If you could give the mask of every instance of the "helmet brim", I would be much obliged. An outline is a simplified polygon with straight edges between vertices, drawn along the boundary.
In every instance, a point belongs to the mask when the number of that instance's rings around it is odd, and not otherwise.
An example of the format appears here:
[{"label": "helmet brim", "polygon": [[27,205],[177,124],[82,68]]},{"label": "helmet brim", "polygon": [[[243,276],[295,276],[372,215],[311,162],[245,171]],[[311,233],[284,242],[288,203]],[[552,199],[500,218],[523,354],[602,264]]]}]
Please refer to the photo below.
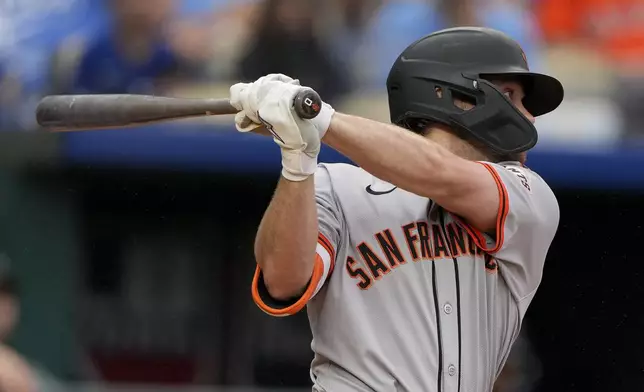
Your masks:
[{"label": "helmet brim", "polygon": [[525,96],[523,100],[524,107],[535,117],[543,115],[553,111],[562,103],[564,96],[564,89],[562,83],[557,79],[548,75],[537,73],[521,71],[509,71],[511,72],[491,73],[480,74],[480,77],[489,80],[496,77],[507,78],[516,78],[523,84],[525,92]]}]

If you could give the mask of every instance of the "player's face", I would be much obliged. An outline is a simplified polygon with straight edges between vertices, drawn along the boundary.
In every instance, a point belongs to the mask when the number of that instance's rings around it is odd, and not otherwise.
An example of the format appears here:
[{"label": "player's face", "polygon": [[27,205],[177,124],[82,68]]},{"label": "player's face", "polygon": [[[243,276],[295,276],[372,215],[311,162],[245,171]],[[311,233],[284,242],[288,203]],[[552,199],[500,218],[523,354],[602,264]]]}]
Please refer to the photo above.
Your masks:
[{"label": "player's face", "polygon": [[524,116],[533,123],[535,122],[534,116],[527,110],[523,104],[523,99],[525,96],[524,90],[522,85],[516,81],[492,81],[497,87],[514,105]]},{"label": "player's face", "polygon": [[[497,87],[513,104],[527,119],[533,123],[535,123],[535,117],[524,107],[523,101],[525,94],[523,86],[519,82],[508,80],[504,81],[498,80],[496,81],[492,81]],[[524,164],[526,163],[527,157],[527,152],[519,153],[516,158],[511,160],[517,160]]]}]

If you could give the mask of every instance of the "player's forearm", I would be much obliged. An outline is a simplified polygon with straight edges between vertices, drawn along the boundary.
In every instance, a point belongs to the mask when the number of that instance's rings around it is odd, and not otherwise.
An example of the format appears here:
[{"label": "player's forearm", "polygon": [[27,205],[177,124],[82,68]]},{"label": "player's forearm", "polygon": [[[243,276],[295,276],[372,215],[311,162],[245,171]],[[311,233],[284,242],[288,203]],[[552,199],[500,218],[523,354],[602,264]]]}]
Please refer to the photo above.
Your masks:
[{"label": "player's forearm", "polygon": [[318,231],[314,179],[312,175],[306,180],[299,182],[291,182],[282,177],[279,182],[273,198],[263,217],[257,233],[255,244],[255,256],[264,276],[264,281],[272,297],[276,299],[286,299],[300,294],[310,279],[313,271]]},{"label": "player's forearm", "polygon": [[446,168],[453,155],[437,144],[427,139],[399,127],[341,113],[335,113],[329,129],[323,141],[330,146],[349,158],[364,169],[380,179],[396,185],[400,188],[422,196],[430,197],[434,196],[446,175]]}]

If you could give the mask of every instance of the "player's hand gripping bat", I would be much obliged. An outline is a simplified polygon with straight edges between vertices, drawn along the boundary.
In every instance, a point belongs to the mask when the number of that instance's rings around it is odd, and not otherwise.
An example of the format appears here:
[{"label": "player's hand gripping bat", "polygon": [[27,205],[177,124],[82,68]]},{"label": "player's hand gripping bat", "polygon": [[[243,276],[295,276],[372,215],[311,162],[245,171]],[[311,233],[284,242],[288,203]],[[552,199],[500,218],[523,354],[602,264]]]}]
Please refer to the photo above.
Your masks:
[{"label": "player's hand gripping bat", "polygon": [[[47,129],[59,131],[74,131],[113,128],[142,125],[157,122],[193,117],[236,114],[238,110],[230,104],[229,99],[195,99],[125,94],[114,95],[55,95],[44,97],[40,102],[36,110],[37,123]],[[302,119],[311,119],[317,116],[322,106],[321,98],[314,90],[303,88],[295,97],[293,103],[295,113]]]}]

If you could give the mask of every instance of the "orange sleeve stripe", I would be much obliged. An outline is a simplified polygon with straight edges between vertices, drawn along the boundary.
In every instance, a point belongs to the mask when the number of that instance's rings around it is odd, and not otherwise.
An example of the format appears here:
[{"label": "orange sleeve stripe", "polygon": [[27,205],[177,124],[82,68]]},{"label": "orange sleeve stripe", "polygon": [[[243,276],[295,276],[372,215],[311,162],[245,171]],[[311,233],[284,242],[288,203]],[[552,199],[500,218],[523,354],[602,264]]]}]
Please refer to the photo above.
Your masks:
[{"label": "orange sleeve stripe", "polygon": [[509,196],[506,188],[495,168],[488,164],[480,162],[490,172],[496,183],[499,195],[499,203],[497,215],[496,230],[496,243],[493,249],[487,249],[483,248],[486,252],[493,253],[497,252],[502,248],[504,241],[504,233],[505,223],[509,210]]},{"label": "orange sleeve stripe", "polygon": [[321,233],[319,233],[318,236],[318,242],[329,254],[331,262],[331,266],[328,275],[329,277],[333,271],[335,264],[335,251],[328,238]]},{"label": "orange sleeve stripe", "polygon": [[267,314],[278,317],[282,317],[292,315],[297,313],[303,309],[312,297],[324,273],[324,264],[320,256],[316,255],[312,277],[307,288],[300,298],[293,304],[285,308],[279,309],[273,308],[267,305],[262,299],[259,293],[258,287],[261,276],[261,271],[259,265],[256,268],[252,284],[252,298],[258,307]]},{"label": "orange sleeve stripe", "polygon": [[502,247],[504,243],[504,235],[505,223],[510,209],[508,192],[506,187],[496,169],[489,164],[484,165],[495,179],[498,189],[500,202],[497,220],[497,243],[495,249],[490,252],[498,252]]},{"label": "orange sleeve stripe", "polygon": [[486,241],[482,233],[467,223],[459,217],[454,215],[453,217],[463,228],[473,240],[475,242],[476,246],[482,249],[487,252],[486,245]]},{"label": "orange sleeve stripe", "polygon": [[478,162],[482,165],[489,171],[496,183],[499,195],[499,204],[498,208],[495,228],[496,234],[496,239],[494,247],[488,248],[483,234],[478,230],[461,220],[457,218],[463,227],[473,239],[478,247],[488,253],[496,253],[502,248],[504,241],[504,233],[505,223],[509,210],[509,199],[507,190],[495,168],[486,163]]}]

